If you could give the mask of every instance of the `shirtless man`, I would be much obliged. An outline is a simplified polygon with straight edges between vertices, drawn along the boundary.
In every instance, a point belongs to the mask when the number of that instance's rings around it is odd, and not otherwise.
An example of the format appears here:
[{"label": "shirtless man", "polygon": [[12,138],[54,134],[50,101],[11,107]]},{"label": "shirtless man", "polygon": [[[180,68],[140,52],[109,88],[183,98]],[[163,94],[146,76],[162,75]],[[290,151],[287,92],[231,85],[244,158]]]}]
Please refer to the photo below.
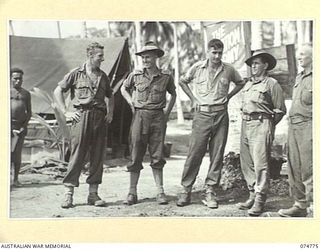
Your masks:
[{"label": "shirtless man", "polygon": [[14,175],[13,180],[13,186],[21,186],[18,177],[21,165],[21,156],[24,139],[27,133],[27,126],[29,121],[31,117],[31,96],[29,92],[25,89],[21,87],[23,82],[23,76],[24,72],[18,68],[12,68],[10,72],[10,96],[11,118],[11,164],[13,164]]}]

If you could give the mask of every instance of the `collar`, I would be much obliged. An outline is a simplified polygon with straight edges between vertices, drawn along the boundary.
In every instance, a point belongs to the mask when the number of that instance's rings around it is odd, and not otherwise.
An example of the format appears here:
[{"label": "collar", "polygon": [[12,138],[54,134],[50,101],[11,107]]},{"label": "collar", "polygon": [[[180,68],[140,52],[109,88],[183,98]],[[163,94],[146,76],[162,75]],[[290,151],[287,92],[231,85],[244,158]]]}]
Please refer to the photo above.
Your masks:
[{"label": "collar", "polygon": [[300,72],[301,76],[304,77],[311,76],[313,73],[312,69],[307,75],[304,70]]},{"label": "collar", "polygon": [[263,79],[259,80],[254,80],[253,76],[252,78],[251,76],[251,79],[250,79],[253,85],[261,83],[266,81],[268,77],[268,75],[266,75]]},{"label": "collar", "polygon": [[83,63],[79,70],[79,71],[84,72],[86,72],[86,63]]},{"label": "collar", "polygon": [[[86,70],[87,66],[87,62],[83,63],[79,70],[80,71],[85,73],[85,75],[87,71]],[[99,68],[97,70],[99,73],[101,69]]]},{"label": "collar", "polygon": [[300,82],[301,81],[304,80],[302,79],[309,76],[313,76],[312,75],[313,72],[311,71],[307,74],[306,75],[304,70],[302,71],[298,74],[298,77],[302,80],[299,81],[299,80],[296,81],[294,85],[294,87],[298,86]]},{"label": "collar", "polygon": [[[162,74],[162,70],[158,68],[157,67],[157,71],[153,76],[153,77],[158,76]],[[143,74],[145,75],[149,75],[147,73],[147,69],[145,68],[143,68]]]},{"label": "collar", "polygon": [[[209,59],[204,60],[203,62],[201,62],[200,66],[201,68],[205,68],[209,66]],[[218,69],[221,69],[219,68],[223,69],[225,65],[226,64],[222,61],[221,60],[221,64]]]},{"label": "collar", "polygon": [[209,60],[207,59],[203,61],[200,65],[201,68],[204,68],[208,66],[208,64]]}]

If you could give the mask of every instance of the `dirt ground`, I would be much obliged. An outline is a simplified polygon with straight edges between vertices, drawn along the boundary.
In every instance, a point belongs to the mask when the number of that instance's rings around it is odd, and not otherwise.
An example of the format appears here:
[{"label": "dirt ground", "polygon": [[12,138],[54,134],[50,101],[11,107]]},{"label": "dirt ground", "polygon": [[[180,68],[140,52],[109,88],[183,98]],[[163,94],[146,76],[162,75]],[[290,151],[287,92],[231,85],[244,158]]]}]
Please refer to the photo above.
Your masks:
[{"label": "dirt ground", "polygon": [[[203,186],[208,167],[209,160],[207,154],[203,160],[197,180],[193,188],[192,201],[190,205],[183,207],[176,207],[177,194],[181,189],[180,180],[188,148],[188,142],[191,131],[191,121],[186,121],[184,125],[177,125],[175,121],[169,121],[166,140],[172,143],[171,155],[168,159],[164,171],[164,183],[165,191],[169,199],[169,205],[158,205],[155,200],[156,190],[151,169],[146,158],[138,187],[139,204],[129,206],[124,205],[123,201],[127,196],[129,181],[129,175],[125,167],[128,160],[122,159],[106,161],[102,184],[99,189],[99,194],[107,203],[105,207],[96,207],[87,205],[88,186],[85,182],[86,175],[82,174],[80,178],[80,187],[75,189],[74,200],[75,207],[70,209],[62,209],[60,205],[63,199],[64,188],[60,178],[55,179],[53,175],[26,173],[20,175],[20,180],[24,186],[17,188],[12,188],[10,195],[10,218],[70,218],[93,217],[213,217],[248,217],[246,211],[238,210],[235,204],[246,199],[248,194],[243,190],[236,187],[225,191],[220,188],[216,190],[218,197],[219,209],[209,209],[203,205]],[[276,188],[271,189],[266,205],[266,212],[260,217],[278,217],[276,212],[281,208],[291,207],[292,201],[286,192],[279,193]],[[226,153],[230,151],[239,152],[239,126],[231,115],[229,136]],[[277,182],[287,183],[285,176]]]}]

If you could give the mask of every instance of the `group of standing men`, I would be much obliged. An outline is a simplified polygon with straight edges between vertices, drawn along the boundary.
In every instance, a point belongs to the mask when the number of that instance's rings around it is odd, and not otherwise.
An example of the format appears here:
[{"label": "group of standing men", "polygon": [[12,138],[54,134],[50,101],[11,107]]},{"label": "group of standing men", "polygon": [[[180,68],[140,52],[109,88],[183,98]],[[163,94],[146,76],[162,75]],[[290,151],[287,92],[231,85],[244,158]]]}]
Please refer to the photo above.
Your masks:
[{"label": "group of standing men", "polygon": [[[250,193],[248,200],[237,205],[239,209],[247,209],[250,216],[258,216],[264,211],[269,181],[269,161],[272,142],[276,125],[286,113],[282,89],[276,80],[268,76],[268,71],[276,67],[276,60],[270,53],[256,52],[245,62],[251,69],[252,77],[248,80],[244,80],[233,66],[222,61],[224,45],[219,39],[213,39],[208,42],[206,60],[195,63],[180,80],[179,84],[188,96],[195,110],[189,147],[189,152],[184,167],[181,180],[182,190],[178,197],[177,206],[185,206],[191,203],[191,192],[200,168],[201,163],[209,145],[210,166],[205,181],[205,205],[210,208],[218,208],[217,198],[214,191],[220,180],[225,146],[227,140],[229,121],[227,105],[230,99],[242,89],[242,121],[240,155],[242,171]],[[87,49],[87,61],[81,66],[68,73],[58,85],[54,92],[58,104],[67,117],[73,121],[71,129],[71,155],[67,173],[63,181],[65,188],[65,198],[61,208],[69,208],[73,206],[74,187],[79,186],[79,177],[86,160],[90,160],[89,175],[86,181],[89,185],[88,205],[104,206],[105,202],[98,196],[98,187],[102,180],[103,166],[103,150],[106,124],[112,122],[113,104],[113,95],[108,77],[99,67],[104,58],[103,46],[98,43],[91,43]],[[124,204],[131,205],[138,203],[137,186],[144,156],[148,147],[152,170],[157,190],[157,201],[160,205],[169,203],[163,188],[163,168],[166,162],[163,155],[163,148],[166,130],[166,124],[176,99],[176,93],[174,81],[170,72],[160,69],[157,65],[157,59],[165,54],[154,42],[148,42],[135,54],[142,57],[143,69],[132,72],[124,82],[121,88],[121,93],[131,108],[133,116],[131,132],[132,161],[127,167],[130,177],[129,192]],[[305,45],[299,50],[298,60],[304,71],[298,75],[293,90],[293,102],[289,114],[288,157],[290,185],[295,202],[292,208],[279,210],[280,216],[307,216],[307,208],[313,200],[312,181],[312,45]],[[66,91],[71,91],[72,109],[67,108],[63,96]],[[232,81],[236,85],[229,93],[229,86]],[[11,82],[14,83],[14,74],[11,72]],[[167,103],[166,93],[171,95]],[[30,109],[26,107],[25,111],[26,115]],[[103,99],[108,98],[107,106]],[[22,122],[28,122],[28,116]],[[188,86],[193,83],[193,90]],[[15,129],[13,121],[11,128]],[[13,83],[12,88],[17,89]]]}]

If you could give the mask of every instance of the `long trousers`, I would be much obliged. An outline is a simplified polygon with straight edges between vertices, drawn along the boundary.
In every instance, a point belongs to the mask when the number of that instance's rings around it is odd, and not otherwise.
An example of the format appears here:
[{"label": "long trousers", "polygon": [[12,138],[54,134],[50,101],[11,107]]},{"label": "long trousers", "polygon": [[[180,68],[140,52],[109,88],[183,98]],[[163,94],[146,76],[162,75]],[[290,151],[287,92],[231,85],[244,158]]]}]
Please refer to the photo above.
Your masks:
[{"label": "long trousers", "polygon": [[242,121],[241,135],[240,148],[240,159],[242,172],[247,183],[249,191],[252,191],[265,194],[267,193],[269,186],[269,160],[271,151],[271,147],[273,139],[273,135],[274,131],[272,121],[268,119],[259,120]]},{"label": "long trousers", "polygon": [[163,149],[165,134],[165,126],[164,115],[163,110],[154,110],[136,109],[133,119],[131,136],[132,152],[131,151],[132,162],[127,166],[128,172],[139,172],[143,167],[142,163],[148,145],[148,147],[151,160],[150,166],[153,168],[162,169],[166,162],[163,155]]},{"label": "long trousers", "polygon": [[291,193],[295,201],[303,208],[307,207],[309,202],[313,202],[313,187],[312,150],[312,121],[307,121],[296,124],[289,124],[288,137],[288,171]]},{"label": "long trousers", "polygon": [[196,112],[193,121],[188,156],[185,163],[181,182],[182,186],[187,189],[190,189],[193,185],[199,172],[203,157],[207,151],[207,147],[209,143],[210,164],[207,176],[204,183],[208,186],[214,186],[219,184],[223,162],[224,152],[228,133],[229,119],[227,110],[223,110],[221,111],[208,113],[206,112]]},{"label": "long trousers", "polygon": [[85,110],[81,112],[81,117],[79,122],[72,125],[71,130],[71,151],[70,160],[68,166],[68,170],[63,182],[67,186],[72,186],[79,187],[79,178],[82,170],[88,159],[90,164],[89,169],[89,174],[86,180],[87,184],[101,184],[102,180],[103,169],[104,151],[106,130],[105,119],[105,112],[101,110],[94,109],[90,110]]}]

